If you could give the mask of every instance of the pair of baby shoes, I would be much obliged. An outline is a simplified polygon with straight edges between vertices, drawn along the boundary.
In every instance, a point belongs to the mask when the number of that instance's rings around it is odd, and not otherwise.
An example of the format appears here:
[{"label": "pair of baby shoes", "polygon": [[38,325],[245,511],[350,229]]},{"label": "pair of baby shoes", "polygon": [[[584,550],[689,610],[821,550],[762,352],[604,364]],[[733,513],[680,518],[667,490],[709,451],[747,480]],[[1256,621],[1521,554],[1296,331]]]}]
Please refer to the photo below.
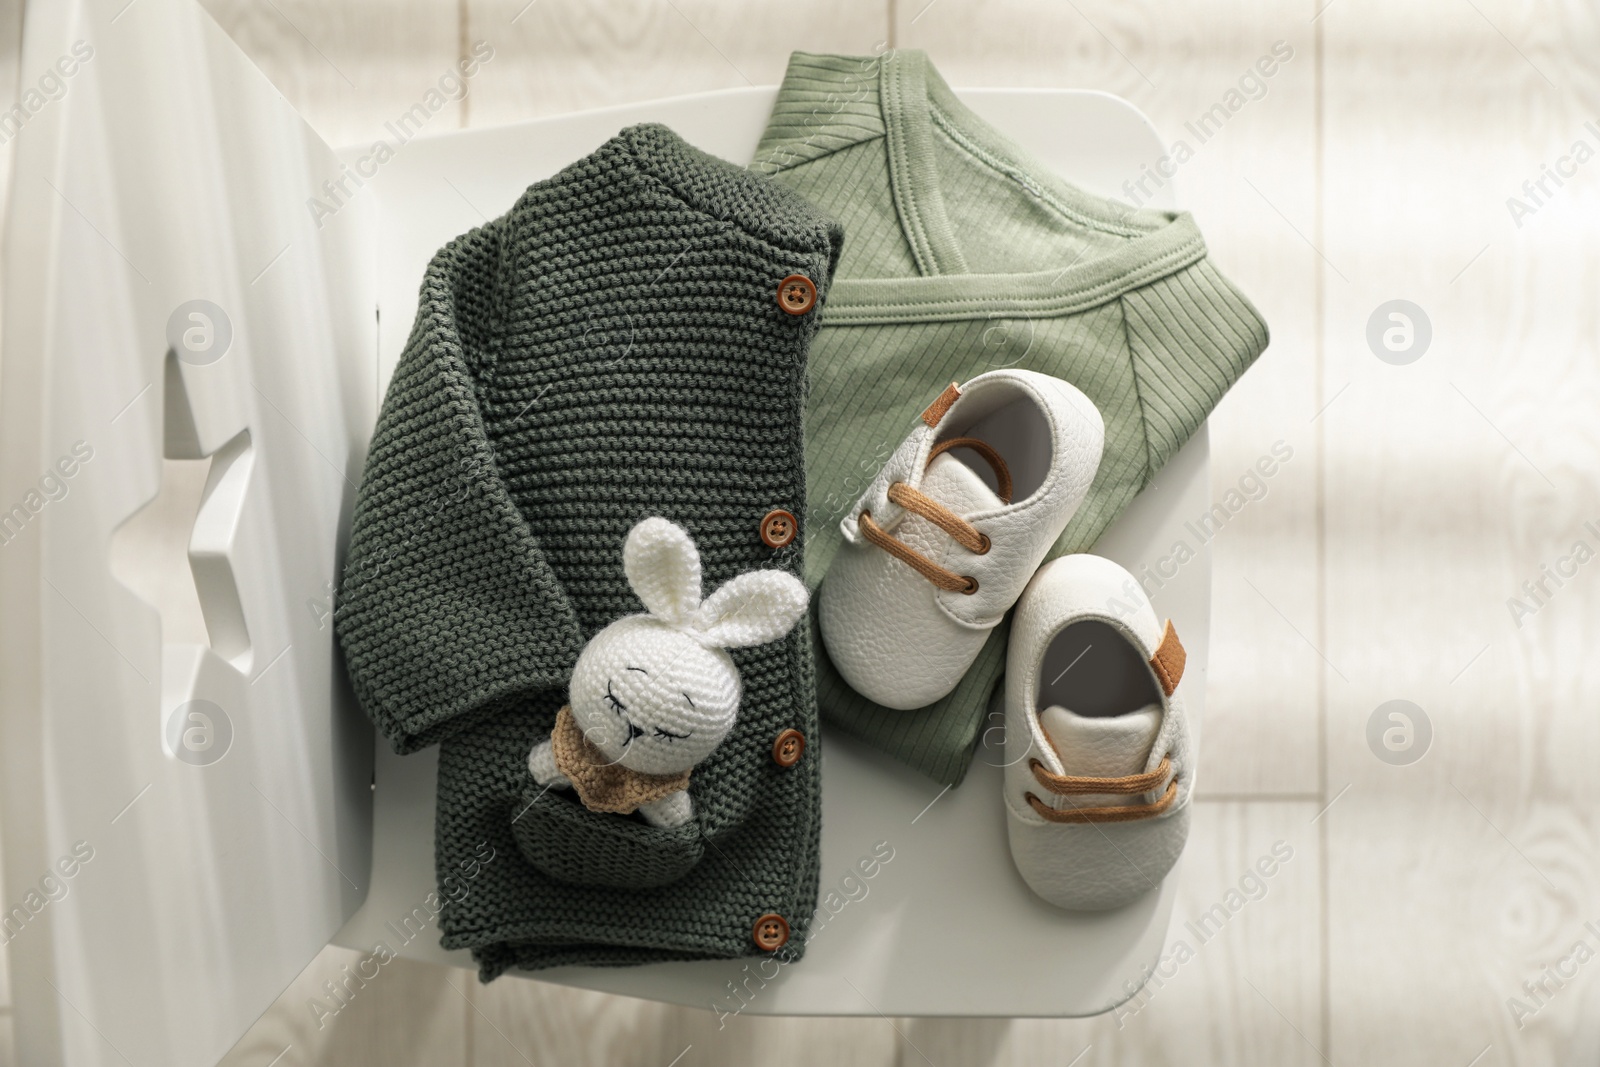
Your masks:
[{"label": "pair of baby shoes", "polygon": [[929,407],[841,524],[845,539],[820,588],[819,624],[830,660],[850,686],[879,704],[898,709],[925,708],[954,690],[994,628],[1014,606],[1005,680],[1006,761],[1004,795],[1013,860],[1029,887],[1063,909],[1098,910],[1120,906],[1154,887],[1176,862],[1186,840],[1194,769],[1192,747],[1179,690],[1185,655],[1170,621],[1162,626],[1137,581],[1114,562],[1090,555],[1065,556],[1039,567],[1090,490],[1103,452],[1104,424],[1092,401],[1065,381],[1034,372],[1006,368],[949,386]]}]

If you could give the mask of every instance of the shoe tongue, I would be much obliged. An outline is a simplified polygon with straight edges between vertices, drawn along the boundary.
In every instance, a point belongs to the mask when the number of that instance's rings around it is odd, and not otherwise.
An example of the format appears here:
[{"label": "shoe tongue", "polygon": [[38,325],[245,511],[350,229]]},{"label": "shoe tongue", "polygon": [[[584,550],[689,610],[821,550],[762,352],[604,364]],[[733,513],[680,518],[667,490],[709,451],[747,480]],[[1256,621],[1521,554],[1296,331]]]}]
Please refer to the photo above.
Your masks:
[{"label": "shoe tongue", "polygon": [[949,453],[941,453],[929,464],[920,485],[920,490],[962,517],[978,512],[1002,507],[1002,502],[975,471]]},{"label": "shoe tongue", "polygon": [[1050,706],[1040,713],[1040,721],[1046,735],[1063,762],[1063,773],[1069,776],[1116,777],[1144,773],[1150,752],[1161,724],[1162,713],[1159,704],[1151,704],[1141,709],[1116,716],[1104,717],[1080,716],[1060,706]]}]

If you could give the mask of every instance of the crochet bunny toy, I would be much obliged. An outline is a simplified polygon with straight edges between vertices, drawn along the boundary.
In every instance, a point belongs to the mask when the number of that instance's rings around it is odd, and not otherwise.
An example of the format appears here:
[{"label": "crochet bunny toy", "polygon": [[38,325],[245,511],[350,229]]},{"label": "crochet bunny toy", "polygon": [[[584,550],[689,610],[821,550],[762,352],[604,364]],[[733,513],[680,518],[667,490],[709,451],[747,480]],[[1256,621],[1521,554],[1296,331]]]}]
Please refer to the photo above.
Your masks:
[{"label": "crochet bunny toy", "polygon": [[574,789],[584,806],[597,812],[639,813],[651,824],[664,827],[683,825],[695,813],[687,788],[691,769],[711,755],[735,723],[740,699],[740,678],[728,648],[763,644],[785,636],[805,614],[808,593],[800,579],[778,570],[756,570],[734,577],[702,602],[700,556],[687,531],[663,518],[649,517],[631,528],[623,549],[625,577],[648,611],[616,620],[589,639],[574,666],[569,689],[570,704],[559,711],[551,737],[532,748],[527,766],[539,785]]}]

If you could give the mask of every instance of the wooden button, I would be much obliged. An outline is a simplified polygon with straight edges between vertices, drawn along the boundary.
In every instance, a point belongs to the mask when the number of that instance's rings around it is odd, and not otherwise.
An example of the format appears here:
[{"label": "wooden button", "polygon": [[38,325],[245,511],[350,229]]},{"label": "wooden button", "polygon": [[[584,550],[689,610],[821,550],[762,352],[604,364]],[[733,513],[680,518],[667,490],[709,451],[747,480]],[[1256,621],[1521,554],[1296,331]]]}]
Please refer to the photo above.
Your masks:
[{"label": "wooden button", "polygon": [[794,274],[783,279],[778,289],[778,303],[784,312],[797,316],[806,314],[816,305],[817,291],[814,283],[804,275]]},{"label": "wooden button", "polygon": [[793,729],[786,729],[779,734],[773,743],[772,756],[775,763],[782,768],[791,768],[802,758],[806,744],[804,736],[800,731]]},{"label": "wooden button", "polygon": [[769,547],[775,549],[783,548],[793,542],[797,534],[797,522],[794,515],[786,510],[774,509],[766,514],[761,522],[759,530],[761,540]]},{"label": "wooden button", "polygon": [[753,940],[758,947],[767,952],[774,952],[784,946],[789,938],[790,928],[786,920],[778,914],[769,913],[760,917],[756,922],[753,929]]}]

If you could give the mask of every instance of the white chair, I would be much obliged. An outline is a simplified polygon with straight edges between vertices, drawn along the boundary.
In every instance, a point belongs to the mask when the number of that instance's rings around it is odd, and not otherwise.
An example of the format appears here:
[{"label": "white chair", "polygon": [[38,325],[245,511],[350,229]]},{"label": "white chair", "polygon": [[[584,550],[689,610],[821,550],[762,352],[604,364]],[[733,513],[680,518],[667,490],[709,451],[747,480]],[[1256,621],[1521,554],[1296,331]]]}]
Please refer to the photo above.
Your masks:
[{"label": "white chair", "polygon": [[[369,951],[380,940],[405,956],[472,966],[466,953],[443,953],[434,928],[403,942],[388,923],[412,912],[431,891],[435,752],[397,758],[375,740],[353,703],[334,654],[329,600],[367,439],[385,383],[407,336],[423,266],[438,245],[508,208],[521,191],[638,120],[664,121],[701,148],[739,162],[751,157],[775,90],[745,88],[413,140],[376,165],[366,144],[337,154],[323,144],[192,0],[144,0],[119,14],[67,0],[30,8],[22,70],[44,70],[81,40],[93,46],[56,98],[26,116],[10,204],[0,401],[0,669],[6,913],[20,1063],[162,1063],[185,1067],[216,1062],[327,941]],[[541,972],[540,979],[731,1012],[850,1015],[1083,1015],[1112,1008],[1141,984],[1165,940],[1178,874],[1141,902],[1109,915],[1067,915],[1032,897],[1012,867],[1005,842],[997,733],[960,788],[949,791],[840,737],[826,740],[821,913],[805,960],[774,975],[751,960]],[[961,93],[966,103],[1084,187],[1113,194],[1163,151],[1149,123],[1126,102],[1092,91],[990,90]],[[1137,572],[1184,541],[1197,553],[1153,597],[1183,632],[1192,677],[1205,677],[1211,556],[1182,526],[1209,506],[1207,445],[1202,431],[1096,547]],[[893,855],[870,880],[850,872],[875,851]],[[1198,722],[1204,681],[1189,690]]]}]

